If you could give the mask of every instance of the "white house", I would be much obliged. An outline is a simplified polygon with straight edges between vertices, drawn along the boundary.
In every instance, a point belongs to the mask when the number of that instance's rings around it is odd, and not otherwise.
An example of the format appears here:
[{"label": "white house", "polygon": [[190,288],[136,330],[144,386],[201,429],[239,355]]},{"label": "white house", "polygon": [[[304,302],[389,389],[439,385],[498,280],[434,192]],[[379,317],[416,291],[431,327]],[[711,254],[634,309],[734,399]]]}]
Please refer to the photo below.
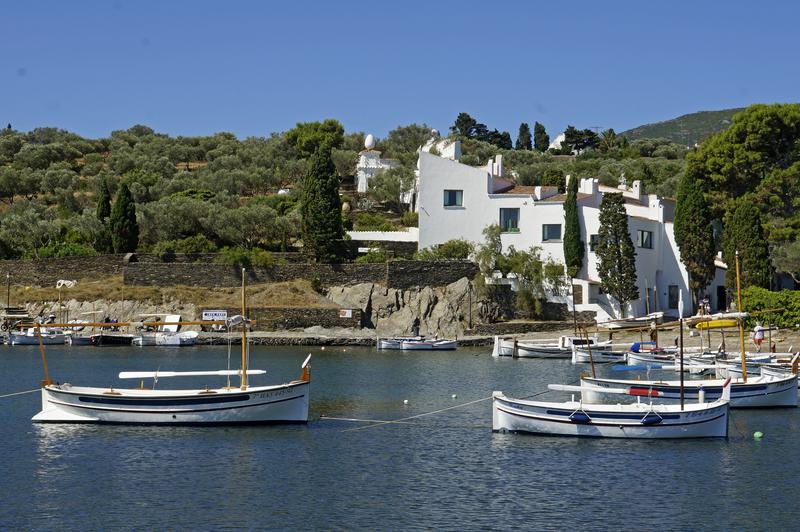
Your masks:
[{"label": "white house", "polygon": [[[518,186],[504,176],[503,161],[500,155],[483,167],[473,167],[422,151],[419,160],[419,248],[423,249],[453,239],[462,238],[478,244],[484,242],[483,231],[488,225],[499,224],[503,228],[502,241],[505,248],[527,249],[533,245],[542,248],[542,255],[563,263],[564,196],[555,187],[537,186]],[[631,237],[635,247],[640,298],[632,303],[626,314],[636,316],[659,310],[677,317],[678,295],[681,291],[685,302],[691,301],[687,273],[681,262],[673,231],[674,201],[643,193],[640,182],[635,181],[630,188],[621,184],[619,188],[601,186],[596,179],[584,179],[579,182],[578,209],[582,239],[587,247],[583,266],[574,282],[577,311],[596,311],[598,321],[618,318],[617,304],[601,291],[594,249],[599,228],[599,208],[603,193],[623,193]],[[724,265],[718,265],[716,278],[709,289],[712,308],[725,306]],[[571,296],[559,296],[552,298],[571,305]]]},{"label": "white house", "polygon": [[374,149],[375,143],[374,137],[370,134],[365,137],[365,149],[359,153],[359,158],[356,168],[356,173],[357,191],[360,193],[367,193],[369,186],[369,180],[376,175],[384,170],[396,167],[400,165],[399,161],[391,159],[381,159],[381,152]]}]

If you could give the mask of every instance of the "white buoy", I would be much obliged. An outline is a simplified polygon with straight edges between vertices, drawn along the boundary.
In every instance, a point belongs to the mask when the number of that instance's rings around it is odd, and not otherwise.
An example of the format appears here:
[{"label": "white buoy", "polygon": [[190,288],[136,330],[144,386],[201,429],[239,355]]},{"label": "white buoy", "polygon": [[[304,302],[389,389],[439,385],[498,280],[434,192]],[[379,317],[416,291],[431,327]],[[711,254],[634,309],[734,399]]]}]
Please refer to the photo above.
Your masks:
[{"label": "white buoy", "polygon": [[705,403],[705,390],[704,390],[702,385],[700,385],[698,392],[698,402],[701,404]]},{"label": "white buoy", "polygon": [[457,395],[456,394],[452,394],[451,397],[452,399],[456,399],[457,397]]},{"label": "white buoy", "polygon": [[404,404],[405,405],[406,405],[410,402],[406,399],[405,398],[403,402]]},{"label": "white buoy", "polygon": [[322,346],[321,349],[322,350],[324,351],[325,350],[325,346]]}]

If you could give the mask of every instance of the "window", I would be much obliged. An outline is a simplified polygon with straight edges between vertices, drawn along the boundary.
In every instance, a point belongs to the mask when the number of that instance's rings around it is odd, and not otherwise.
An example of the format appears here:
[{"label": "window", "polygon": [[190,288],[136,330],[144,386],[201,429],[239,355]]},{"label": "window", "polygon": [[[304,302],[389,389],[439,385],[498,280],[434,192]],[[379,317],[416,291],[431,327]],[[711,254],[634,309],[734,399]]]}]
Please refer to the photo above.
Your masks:
[{"label": "window", "polygon": [[653,235],[652,231],[637,230],[637,247],[643,248],[652,249],[653,245]]},{"label": "window", "polygon": [[589,248],[591,252],[594,252],[600,241],[599,236],[599,234],[591,234],[590,237],[589,244]]},{"label": "window", "polygon": [[543,234],[542,238],[543,242],[554,241],[561,241],[561,224],[543,224]]},{"label": "window", "polygon": [[463,207],[463,190],[444,190],[444,199],[443,203],[444,207]]},{"label": "window", "polygon": [[678,309],[679,297],[679,289],[678,285],[668,285],[668,301],[669,309]]},{"label": "window", "polygon": [[500,224],[502,232],[519,232],[519,208],[500,208]]}]

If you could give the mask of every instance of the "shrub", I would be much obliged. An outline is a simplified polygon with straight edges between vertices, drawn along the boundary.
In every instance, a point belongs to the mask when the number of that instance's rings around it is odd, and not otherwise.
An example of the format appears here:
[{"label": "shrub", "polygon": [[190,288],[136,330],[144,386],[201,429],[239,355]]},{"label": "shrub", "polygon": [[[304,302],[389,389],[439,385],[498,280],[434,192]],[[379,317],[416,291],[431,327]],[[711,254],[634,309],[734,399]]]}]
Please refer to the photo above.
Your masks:
[{"label": "shrub", "polygon": [[745,311],[752,313],[768,309],[784,309],[766,314],[759,314],[755,317],[750,317],[747,323],[748,328],[754,326],[757,319],[765,324],[769,316],[769,324],[784,328],[797,328],[800,323],[800,291],[784,290],[773,292],[763,288],[752,286],[742,290],[742,306]]},{"label": "shrub", "polygon": [[163,260],[169,256],[178,253],[188,254],[197,253],[212,253],[217,250],[217,246],[203,235],[196,235],[182,239],[165,241],[160,241],[153,246],[152,252],[157,255]]},{"label": "shrub", "polygon": [[409,212],[411,211],[403,213],[401,220],[402,225],[406,227],[418,227],[419,217],[419,213],[415,212]]},{"label": "shrub", "polygon": [[385,250],[371,250],[364,255],[357,257],[355,260],[356,263],[382,263],[388,261],[388,256]]},{"label": "shrub", "polygon": [[354,225],[354,229],[357,231],[395,231],[397,228],[391,221],[384,217],[376,214],[366,213],[364,212],[357,215]]},{"label": "shrub", "polygon": [[76,256],[93,256],[98,254],[91,246],[73,242],[62,242],[52,242],[45,246],[38,249],[35,255],[32,251],[28,251],[23,254],[23,259],[38,258],[56,258]]},{"label": "shrub", "polygon": [[467,260],[474,250],[474,245],[470,242],[463,239],[453,239],[439,245],[420,250],[415,254],[414,258],[418,260]]},{"label": "shrub", "polygon": [[261,249],[254,249],[250,250],[240,247],[225,247],[220,250],[219,254],[215,259],[216,263],[223,264],[240,268],[251,268],[256,267],[265,268],[270,267],[278,263],[274,256],[269,252]]}]

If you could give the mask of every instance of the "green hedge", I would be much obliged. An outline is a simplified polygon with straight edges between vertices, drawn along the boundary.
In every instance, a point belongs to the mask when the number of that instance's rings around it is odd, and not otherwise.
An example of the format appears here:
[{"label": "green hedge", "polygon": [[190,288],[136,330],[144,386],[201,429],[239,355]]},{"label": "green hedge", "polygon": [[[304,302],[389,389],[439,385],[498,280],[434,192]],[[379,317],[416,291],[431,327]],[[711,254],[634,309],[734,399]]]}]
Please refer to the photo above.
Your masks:
[{"label": "green hedge", "polygon": [[748,320],[748,326],[753,326],[757,318],[764,325],[767,321],[780,328],[789,328],[794,329],[800,327],[800,291],[785,290],[774,292],[758,287],[748,287],[742,291],[742,305],[745,311],[752,313],[768,309],[784,309],[779,311],[762,314]]}]

